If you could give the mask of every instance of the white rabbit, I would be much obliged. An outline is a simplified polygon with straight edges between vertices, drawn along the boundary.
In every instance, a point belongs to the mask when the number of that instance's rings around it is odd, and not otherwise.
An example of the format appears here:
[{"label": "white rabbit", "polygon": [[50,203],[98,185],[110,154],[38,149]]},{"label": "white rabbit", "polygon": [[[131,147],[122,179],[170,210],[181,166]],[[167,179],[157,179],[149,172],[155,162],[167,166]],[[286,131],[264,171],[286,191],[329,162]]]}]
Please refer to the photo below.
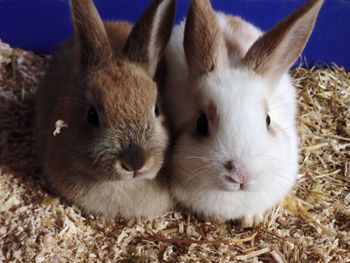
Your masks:
[{"label": "white rabbit", "polygon": [[298,155],[296,123],[296,109],[295,88],[288,73],[289,69],[301,53],[310,35],[323,0],[311,0],[264,34],[257,28],[240,18],[213,11],[209,0],[192,0],[186,21],[175,27],[165,54],[168,70],[163,89],[166,103],[176,138],[174,153],[172,161],[171,184],[172,193],[180,205],[207,219],[221,220],[234,219],[242,219],[243,226],[251,226],[261,222],[266,211],[274,206],[290,191],[296,180],[298,169]]}]

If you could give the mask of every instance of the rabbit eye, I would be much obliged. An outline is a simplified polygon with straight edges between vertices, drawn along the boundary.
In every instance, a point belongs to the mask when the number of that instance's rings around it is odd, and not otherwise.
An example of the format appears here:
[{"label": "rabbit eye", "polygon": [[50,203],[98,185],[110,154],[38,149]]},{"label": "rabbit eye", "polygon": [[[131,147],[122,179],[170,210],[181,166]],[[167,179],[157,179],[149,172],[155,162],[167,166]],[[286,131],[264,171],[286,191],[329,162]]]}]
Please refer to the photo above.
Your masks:
[{"label": "rabbit eye", "polygon": [[271,119],[269,115],[267,115],[266,120],[266,124],[267,128],[269,128],[271,123]]},{"label": "rabbit eye", "polygon": [[155,115],[157,118],[160,114],[159,108],[157,104],[155,106],[154,112],[155,110]]},{"label": "rabbit eye", "polygon": [[99,126],[99,119],[98,114],[96,110],[93,106],[90,106],[90,107],[87,114],[87,120],[90,124],[95,126]]},{"label": "rabbit eye", "polygon": [[208,136],[209,134],[209,130],[207,117],[205,113],[204,112],[200,112],[197,119],[196,127],[197,133],[203,136]]}]

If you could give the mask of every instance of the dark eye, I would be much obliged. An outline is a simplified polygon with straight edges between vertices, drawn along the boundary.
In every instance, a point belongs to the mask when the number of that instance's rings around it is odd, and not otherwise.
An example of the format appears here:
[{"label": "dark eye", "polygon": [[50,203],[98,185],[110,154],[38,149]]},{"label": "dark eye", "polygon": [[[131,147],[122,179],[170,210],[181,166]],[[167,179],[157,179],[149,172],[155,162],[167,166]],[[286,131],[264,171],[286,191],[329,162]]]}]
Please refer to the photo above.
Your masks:
[{"label": "dark eye", "polygon": [[99,119],[98,114],[96,110],[93,106],[90,106],[90,107],[87,114],[87,120],[90,124],[95,126],[99,126]]},{"label": "dark eye", "polygon": [[266,124],[268,129],[269,128],[271,123],[271,119],[269,115],[267,115],[266,120]]},{"label": "dark eye", "polygon": [[157,118],[159,115],[160,114],[158,105],[156,103],[155,108],[155,114]]},{"label": "dark eye", "polygon": [[207,117],[205,113],[204,112],[200,112],[198,117],[197,120],[196,127],[197,133],[203,136],[208,136],[209,134],[209,130]]}]

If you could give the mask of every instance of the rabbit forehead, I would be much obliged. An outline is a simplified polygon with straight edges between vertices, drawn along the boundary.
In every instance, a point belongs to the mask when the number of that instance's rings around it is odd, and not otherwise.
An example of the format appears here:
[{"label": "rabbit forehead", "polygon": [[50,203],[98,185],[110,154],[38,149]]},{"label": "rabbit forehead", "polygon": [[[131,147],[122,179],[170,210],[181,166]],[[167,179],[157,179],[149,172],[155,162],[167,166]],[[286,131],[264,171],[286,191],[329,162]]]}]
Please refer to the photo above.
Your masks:
[{"label": "rabbit forehead", "polygon": [[101,114],[104,121],[107,126],[115,126],[116,123],[122,125],[126,122],[134,122],[142,124],[145,124],[153,111],[155,105],[157,93],[156,85],[150,77],[136,64],[126,62],[121,65],[113,65],[95,72],[91,75],[91,83],[89,83],[87,93],[90,94],[91,103],[93,103]]},{"label": "rabbit forehead", "polygon": [[233,117],[250,115],[255,116],[257,111],[261,111],[261,113],[266,113],[267,99],[269,95],[269,90],[265,81],[261,77],[250,71],[242,69],[228,69],[210,73],[200,80],[200,85],[203,89],[204,98],[216,106],[218,113],[222,117],[228,115]]},{"label": "rabbit forehead", "polygon": [[[246,72],[242,70],[228,70],[226,71],[214,72],[207,76],[203,84],[204,90],[204,100],[209,101],[208,105],[212,104],[216,105],[216,110],[217,122],[211,122],[213,135],[220,144],[214,147],[219,147],[221,152],[225,158],[236,158],[244,153],[250,155],[254,154],[254,147],[264,146],[265,142],[260,138],[265,136],[266,122],[266,116],[268,109],[268,89],[261,77],[255,75],[251,72]],[[255,146],[251,148],[251,142],[258,139],[256,134],[261,134],[258,141],[252,144]]]},{"label": "rabbit forehead", "polygon": [[[288,148],[288,142],[293,146],[295,142],[295,125],[294,121],[295,115],[290,108],[294,106],[292,94],[288,94],[288,88],[293,88],[287,75],[282,78],[284,82],[279,84],[277,88],[269,86],[269,82],[263,79],[262,77],[244,69],[233,69],[225,71],[213,72],[202,80],[203,94],[204,99],[216,105],[217,114],[219,121],[217,126],[213,134],[214,138],[212,147],[218,147],[218,151],[222,153],[224,157],[239,158],[248,158],[255,155],[259,152],[264,153],[274,153],[282,147]],[[272,122],[269,133],[266,129],[266,118],[267,114],[271,115]],[[275,159],[286,159],[287,157],[282,154]],[[216,142],[220,142],[219,146]]]}]

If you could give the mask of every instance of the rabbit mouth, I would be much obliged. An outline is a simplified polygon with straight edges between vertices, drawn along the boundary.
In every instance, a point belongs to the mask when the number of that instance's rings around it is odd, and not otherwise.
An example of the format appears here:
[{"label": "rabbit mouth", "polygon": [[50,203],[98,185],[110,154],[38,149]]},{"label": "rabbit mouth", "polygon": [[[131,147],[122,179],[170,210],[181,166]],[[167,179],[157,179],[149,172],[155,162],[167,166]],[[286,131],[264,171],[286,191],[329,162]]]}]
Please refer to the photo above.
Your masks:
[{"label": "rabbit mouth", "polygon": [[115,171],[114,173],[118,179],[122,181],[137,180],[147,179],[151,180],[155,178],[161,168],[161,164],[157,163],[159,162],[152,161],[150,164],[139,170],[134,171],[134,170],[127,171],[127,170],[121,168],[119,164],[118,163],[115,167]]},{"label": "rabbit mouth", "polygon": [[225,178],[226,186],[230,189],[228,190],[235,191],[241,191],[246,190],[247,186],[245,183],[241,183],[236,180],[230,176],[226,175],[225,174]]}]

